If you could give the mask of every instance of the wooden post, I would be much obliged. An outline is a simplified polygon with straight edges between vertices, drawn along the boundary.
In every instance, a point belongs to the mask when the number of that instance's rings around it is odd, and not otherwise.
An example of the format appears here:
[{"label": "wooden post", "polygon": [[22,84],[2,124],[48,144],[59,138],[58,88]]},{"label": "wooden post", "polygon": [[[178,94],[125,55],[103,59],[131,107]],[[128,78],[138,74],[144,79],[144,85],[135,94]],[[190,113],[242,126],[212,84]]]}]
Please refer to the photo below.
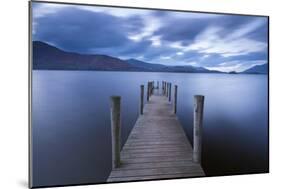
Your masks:
[{"label": "wooden post", "polygon": [[150,85],[148,81],[147,86],[147,101],[149,101],[149,94],[150,96],[149,91],[150,93],[149,85]]},{"label": "wooden post", "polygon": [[157,81],[157,89],[159,89],[159,81]]},{"label": "wooden post", "polygon": [[120,167],[121,161],[120,157],[121,143],[121,101],[121,97],[119,96],[111,96],[111,105],[110,109],[111,113],[111,126],[112,144],[112,169]]},{"label": "wooden post", "polygon": [[143,112],[144,100],[144,85],[141,85],[140,88],[140,113],[142,116]]},{"label": "wooden post", "polygon": [[150,95],[154,94],[153,93],[154,87],[154,81],[152,81],[151,84],[151,91]]},{"label": "wooden post", "polygon": [[162,81],[162,96],[164,93],[164,81]]},{"label": "wooden post", "polygon": [[163,81],[163,93],[162,93],[164,96],[165,92],[165,81]]},{"label": "wooden post", "polygon": [[166,86],[166,82],[165,81],[163,82],[164,86],[163,89],[164,87],[163,94],[164,96],[165,94]]},{"label": "wooden post", "polygon": [[166,93],[166,97],[168,97],[169,87],[169,82],[167,82]]},{"label": "wooden post", "polygon": [[171,100],[171,93],[172,83],[169,83],[169,94],[168,92],[169,99],[169,103]]},{"label": "wooden post", "polygon": [[166,97],[168,97],[168,92],[169,82],[167,82],[166,85]]},{"label": "wooden post", "polygon": [[166,97],[168,97],[169,87],[169,82],[167,82],[166,87]]},{"label": "wooden post", "polygon": [[147,86],[148,94],[148,99],[149,101],[150,93],[150,82],[148,82],[148,88]]},{"label": "wooden post", "polygon": [[165,82],[165,97],[167,94],[167,82]]},{"label": "wooden post", "polygon": [[168,97],[169,89],[169,83],[167,81],[166,86],[166,97]]},{"label": "wooden post", "polygon": [[149,98],[151,95],[152,83],[153,82],[149,82]]},{"label": "wooden post", "polygon": [[178,113],[177,112],[177,91],[178,87],[176,84],[174,87],[174,114]]},{"label": "wooden post", "polygon": [[197,163],[201,163],[202,144],[202,132],[203,116],[204,100],[204,96],[200,95],[195,95],[194,98],[194,120],[193,137],[193,141],[194,139],[193,146],[193,161]]}]

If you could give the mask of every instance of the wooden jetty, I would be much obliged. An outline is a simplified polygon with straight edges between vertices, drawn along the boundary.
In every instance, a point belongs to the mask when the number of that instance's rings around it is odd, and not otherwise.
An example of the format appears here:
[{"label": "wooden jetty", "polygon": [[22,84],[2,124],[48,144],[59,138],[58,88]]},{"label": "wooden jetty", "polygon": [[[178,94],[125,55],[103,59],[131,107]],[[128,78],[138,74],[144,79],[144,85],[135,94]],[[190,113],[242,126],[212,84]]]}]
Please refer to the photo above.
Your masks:
[{"label": "wooden jetty", "polygon": [[204,97],[195,95],[194,120],[194,149],[193,150],[176,115],[177,93],[178,86],[175,86],[173,104],[171,101],[171,83],[162,82],[162,88],[160,89],[158,81],[156,89],[153,82],[148,82],[147,87],[147,102],[144,106],[143,102],[144,94],[144,85],[141,86],[140,105],[140,114],[126,142],[121,151],[120,142],[120,97],[111,97],[111,104],[112,150],[112,170],[106,182],[118,182],[161,179],[206,176],[200,164],[201,158],[202,123],[203,105]]}]

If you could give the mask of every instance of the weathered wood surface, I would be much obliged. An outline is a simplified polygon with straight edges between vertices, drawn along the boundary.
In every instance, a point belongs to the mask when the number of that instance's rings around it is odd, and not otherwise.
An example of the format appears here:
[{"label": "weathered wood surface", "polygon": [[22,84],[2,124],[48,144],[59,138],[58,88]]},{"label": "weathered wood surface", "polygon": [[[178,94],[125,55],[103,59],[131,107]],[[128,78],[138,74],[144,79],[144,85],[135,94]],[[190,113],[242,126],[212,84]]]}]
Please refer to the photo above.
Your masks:
[{"label": "weathered wood surface", "polygon": [[113,169],[119,167],[121,163],[120,158],[120,152],[121,146],[120,142],[121,134],[121,122],[120,118],[121,108],[121,98],[118,96],[112,96],[111,99],[111,127],[112,133],[111,131],[112,137],[112,167]]},{"label": "weathered wood surface", "polygon": [[174,113],[172,104],[168,102],[168,98],[163,95],[158,95],[161,93],[156,90],[150,98],[150,101],[144,106],[143,115],[139,116],[121,152],[121,166],[118,168],[114,168],[107,179],[108,182],[118,182],[125,181],[146,180],[170,178],[195,177],[200,176],[204,176],[205,174],[200,164],[193,162],[192,158],[193,154],[193,150],[176,115]]}]

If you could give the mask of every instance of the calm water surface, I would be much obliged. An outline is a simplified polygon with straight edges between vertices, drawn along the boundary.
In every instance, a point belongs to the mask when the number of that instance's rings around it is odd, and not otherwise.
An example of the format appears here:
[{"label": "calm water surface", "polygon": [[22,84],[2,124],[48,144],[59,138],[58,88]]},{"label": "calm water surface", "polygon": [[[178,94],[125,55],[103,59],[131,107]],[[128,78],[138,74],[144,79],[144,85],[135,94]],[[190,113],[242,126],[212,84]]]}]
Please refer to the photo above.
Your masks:
[{"label": "calm water surface", "polygon": [[203,74],[167,73],[117,72],[70,71],[33,71],[32,105],[33,175],[33,186],[60,185],[90,183],[100,183],[105,181],[111,170],[111,142],[109,104],[109,96],[114,95],[122,95],[122,143],[124,144],[138,116],[138,109],[140,85],[145,83],[149,80],[159,81],[166,80],[178,85],[178,116],[190,141],[192,141],[193,105],[193,95],[198,94],[205,95],[203,142],[203,167],[207,175],[223,175],[268,172],[268,94],[267,75]]}]

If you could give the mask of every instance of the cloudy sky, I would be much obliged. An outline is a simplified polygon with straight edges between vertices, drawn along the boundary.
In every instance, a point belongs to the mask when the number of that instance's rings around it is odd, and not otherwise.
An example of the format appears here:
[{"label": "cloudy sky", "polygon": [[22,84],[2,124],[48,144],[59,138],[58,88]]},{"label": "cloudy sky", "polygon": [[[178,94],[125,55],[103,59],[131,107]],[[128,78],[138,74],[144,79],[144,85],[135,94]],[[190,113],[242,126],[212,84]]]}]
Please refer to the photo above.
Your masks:
[{"label": "cloudy sky", "polygon": [[267,34],[267,17],[261,17],[197,13],[181,12],[174,12],[150,10],[98,7],[92,6],[83,6],[45,3],[38,3],[32,2],[33,18],[33,40],[39,40],[48,43],[64,50],[69,51],[87,54],[104,54],[125,59],[133,58],[153,63],[159,63],[167,65],[188,65],[205,67],[212,70],[229,71],[242,71],[252,66],[267,63],[267,47],[268,43]]}]

